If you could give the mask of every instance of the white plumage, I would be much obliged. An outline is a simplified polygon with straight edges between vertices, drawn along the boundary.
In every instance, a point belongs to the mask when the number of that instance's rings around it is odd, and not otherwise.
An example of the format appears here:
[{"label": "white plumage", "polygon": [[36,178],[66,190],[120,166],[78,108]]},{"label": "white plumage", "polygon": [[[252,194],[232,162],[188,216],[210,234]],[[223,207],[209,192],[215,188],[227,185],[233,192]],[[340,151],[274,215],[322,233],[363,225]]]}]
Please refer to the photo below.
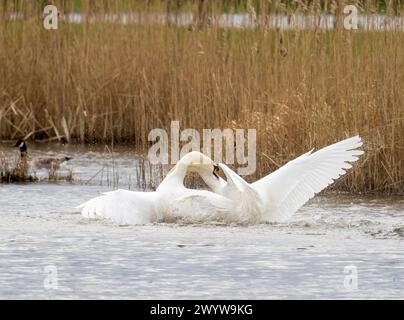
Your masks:
[{"label": "white plumage", "polygon": [[[250,185],[246,182],[228,167],[220,163],[220,165],[228,180],[238,180],[238,184],[233,185],[243,185],[239,189],[241,190],[250,188],[249,192],[255,196],[250,196],[251,201],[258,202],[261,207],[260,211],[261,221],[283,221],[288,218],[300,208],[317,193],[333,183],[335,179],[346,173],[346,170],[353,166],[349,163],[356,161],[364,152],[356,149],[363,145],[360,136],[355,136],[326,147],[315,152],[310,151],[289,162],[277,170]],[[226,194],[225,188],[223,188],[221,193]]]},{"label": "white plumage", "polygon": [[198,152],[191,152],[184,156],[176,165],[162,182],[155,192],[138,192],[122,190],[118,190],[106,193],[98,197],[94,198],[79,206],[84,217],[89,218],[107,218],[120,225],[133,224],[144,224],[161,220],[169,220],[173,218],[186,220],[191,222],[209,219],[221,220],[225,220],[235,215],[237,211],[232,200],[210,191],[189,189],[184,186],[183,182],[187,171],[195,171],[200,173],[206,180],[213,179],[219,181],[213,174],[214,168],[214,164],[212,160]]},{"label": "white plumage", "polygon": [[135,192],[124,190],[117,190],[115,191],[105,193],[101,196],[94,198],[79,206],[82,210],[81,212],[84,217],[91,219],[102,218],[106,218],[111,220],[115,223],[120,225],[135,224],[145,224],[157,220],[158,218],[156,203],[157,198],[155,192]]},{"label": "white plumage", "polygon": [[[268,221],[284,221],[294,213],[316,194],[328,186],[353,166],[349,163],[356,161],[363,151],[356,149],[363,145],[360,136],[355,136],[326,147],[315,152],[310,151],[289,162],[282,167],[254,183],[250,184],[224,164],[219,164],[227,178],[227,182],[216,175],[216,171],[213,161],[199,152],[192,152],[184,156],[162,182],[155,192],[136,192],[121,190],[106,193],[81,205],[83,215],[88,218],[103,217],[108,218],[119,224],[143,224],[162,219],[168,219],[172,217],[184,219],[190,221],[211,220],[232,221],[242,223],[254,223]],[[184,188],[183,181],[188,170],[198,172],[206,183],[214,192]]]}]

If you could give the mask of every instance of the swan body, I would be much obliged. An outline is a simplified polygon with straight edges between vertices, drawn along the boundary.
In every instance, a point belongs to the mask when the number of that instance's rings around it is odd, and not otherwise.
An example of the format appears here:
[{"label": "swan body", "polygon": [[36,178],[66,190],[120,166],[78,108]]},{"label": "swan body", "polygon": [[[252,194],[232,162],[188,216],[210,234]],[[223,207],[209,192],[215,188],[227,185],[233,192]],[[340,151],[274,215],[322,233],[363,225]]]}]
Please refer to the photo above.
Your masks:
[{"label": "swan body", "polygon": [[183,183],[187,171],[192,171],[199,172],[199,174],[212,184],[214,179],[218,181],[218,188],[225,181],[219,182],[219,178],[212,173],[215,171],[214,162],[199,152],[191,152],[184,156],[175,166],[161,183],[155,192],[143,192],[120,190],[105,193],[98,197],[92,199],[77,207],[81,209],[82,215],[87,218],[107,218],[120,225],[133,224],[144,224],[156,221],[175,219],[181,218],[190,221],[196,221],[205,220],[209,218],[216,219],[225,219],[232,216],[237,211],[233,201],[219,194],[205,190],[197,190],[186,188]]}]

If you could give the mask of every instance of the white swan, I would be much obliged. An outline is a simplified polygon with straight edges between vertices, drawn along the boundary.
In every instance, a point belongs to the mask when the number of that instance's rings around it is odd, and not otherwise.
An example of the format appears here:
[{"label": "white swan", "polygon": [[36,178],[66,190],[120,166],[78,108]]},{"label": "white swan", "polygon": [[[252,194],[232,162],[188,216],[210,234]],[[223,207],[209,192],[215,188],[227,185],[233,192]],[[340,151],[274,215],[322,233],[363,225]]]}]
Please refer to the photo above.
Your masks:
[{"label": "white swan", "polygon": [[219,164],[227,178],[227,182],[210,180],[206,182],[220,194],[239,203],[244,209],[245,219],[257,221],[283,221],[292,215],[317,193],[333,183],[335,179],[346,173],[346,170],[353,166],[348,162],[355,162],[364,152],[356,149],[363,145],[360,136],[355,136],[326,147],[315,152],[310,151],[289,162],[277,170],[257,181],[251,184],[247,182],[224,164]]},{"label": "white swan", "polygon": [[[137,192],[121,190],[106,193],[81,205],[82,213],[85,217],[92,218],[99,216],[109,218],[119,224],[144,224],[172,216],[185,218],[191,221],[212,219],[245,223],[254,223],[268,221],[283,221],[288,218],[316,194],[332,183],[352,166],[349,162],[355,162],[364,151],[357,150],[362,144],[361,138],[357,136],[339,142],[314,152],[310,151],[289,162],[284,166],[261,179],[251,184],[247,182],[224,164],[218,164],[226,176],[227,181],[217,176],[217,169],[212,160],[198,152],[192,152],[184,156],[170,172],[160,185],[155,192]],[[198,172],[206,183],[214,192],[184,188],[183,181],[188,170]]]},{"label": "white swan", "polygon": [[213,186],[214,190],[219,190],[227,183],[216,175],[218,169],[211,159],[198,152],[190,152],[182,158],[169,173],[161,183],[155,192],[139,192],[123,190],[118,190],[106,193],[101,196],[94,198],[79,206],[84,217],[90,218],[105,217],[120,225],[133,224],[144,224],[163,219],[170,219],[170,217],[180,217],[192,221],[206,220],[210,218],[224,220],[237,212],[234,202],[225,197],[210,191],[189,189],[184,186],[183,181],[187,172],[198,172],[206,182]]}]

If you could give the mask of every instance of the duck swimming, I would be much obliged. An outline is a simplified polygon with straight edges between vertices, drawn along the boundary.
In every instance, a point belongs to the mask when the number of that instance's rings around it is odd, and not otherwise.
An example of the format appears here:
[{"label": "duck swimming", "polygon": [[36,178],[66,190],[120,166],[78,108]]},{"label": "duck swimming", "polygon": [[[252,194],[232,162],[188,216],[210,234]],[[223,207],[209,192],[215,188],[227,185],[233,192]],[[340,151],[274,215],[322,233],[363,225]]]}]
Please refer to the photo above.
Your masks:
[{"label": "duck swimming", "polygon": [[[61,164],[72,159],[71,157],[63,156],[55,157],[47,156],[42,157],[36,157],[29,159],[29,167],[33,170],[42,170],[40,169],[55,170],[53,171],[59,170]],[[20,152],[21,158],[23,158],[27,156],[28,149],[27,144],[24,140],[18,139],[13,147],[18,147]]]}]

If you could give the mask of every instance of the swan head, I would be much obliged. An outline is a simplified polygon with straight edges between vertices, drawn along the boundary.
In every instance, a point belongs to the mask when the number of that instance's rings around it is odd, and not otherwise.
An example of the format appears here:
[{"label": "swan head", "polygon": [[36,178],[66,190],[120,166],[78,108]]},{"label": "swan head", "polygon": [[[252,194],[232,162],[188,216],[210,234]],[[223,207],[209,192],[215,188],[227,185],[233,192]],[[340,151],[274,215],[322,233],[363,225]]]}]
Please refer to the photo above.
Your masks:
[{"label": "swan head", "polygon": [[188,172],[194,172],[200,175],[204,181],[214,192],[221,193],[223,189],[226,185],[226,181],[220,177],[219,174],[220,166],[208,157],[201,153],[196,151],[192,151],[182,157],[179,161],[169,172],[167,176],[163,181],[159,187],[159,188],[164,185],[164,181],[168,181],[172,178],[181,179],[182,182]]},{"label": "swan head", "polygon": [[177,166],[185,166],[187,172],[195,172],[205,176],[209,175],[218,179],[220,178],[218,174],[219,170],[219,166],[215,162],[205,155],[200,152],[196,151],[192,151],[182,157],[177,164]]}]

